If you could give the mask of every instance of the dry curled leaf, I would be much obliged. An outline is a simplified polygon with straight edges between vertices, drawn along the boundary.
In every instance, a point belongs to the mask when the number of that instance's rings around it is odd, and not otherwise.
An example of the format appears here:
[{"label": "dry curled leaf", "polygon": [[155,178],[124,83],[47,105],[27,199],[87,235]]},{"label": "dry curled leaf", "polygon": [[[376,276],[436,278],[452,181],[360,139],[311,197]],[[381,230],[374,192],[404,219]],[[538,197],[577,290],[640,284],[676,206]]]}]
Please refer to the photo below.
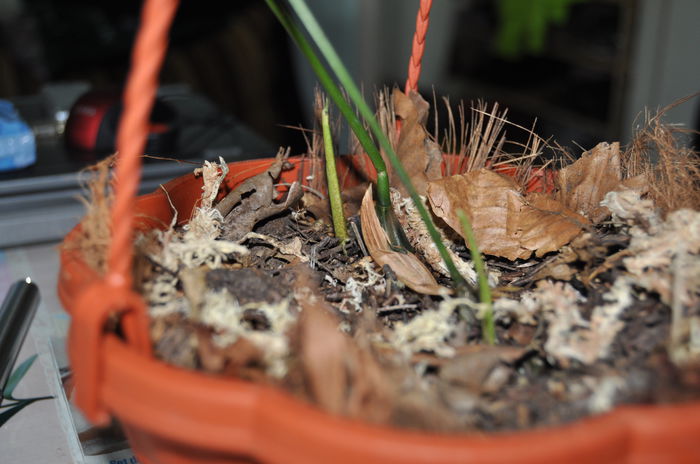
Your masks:
[{"label": "dry curled leaf", "polygon": [[523,230],[520,239],[520,243],[523,248],[536,251],[536,255],[539,257],[549,252],[557,250],[577,236],[583,227],[588,221],[580,215],[573,212],[547,194],[541,193],[531,193],[525,196],[526,205],[522,207],[520,215],[514,216],[518,223],[511,230]]},{"label": "dry curled leaf", "polygon": [[[395,114],[402,121],[402,125],[396,150],[397,154],[419,194],[424,195],[427,182],[442,177],[441,167],[442,153],[439,146],[429,138],[424,126],[428,116],[429,104],[416,92],[412,91],[407,95],[395,88],[392,97]],[[401,182],[396,181],[395,176],[391,175],[390,180],[392,185],[400,191],[404,197],[409,195]]]},{"label": "dry curled leaf", "polygon": [[346,391],[349,380],[344,360],[350,348],[349,338],[337,329],[337,322],[333,320],[330,314],[316,304],[307,304],[302,300],[303,309],[299,325],[301,343],[300,352],[306,379],[309,385],[311,394],[319,405],[333,414],[341,414],[345,412],[345,403]]},{"label": "dry curled leaf", "polygon": [[588,222],[585,218],[569,210],[557,201],[544,194],[531,194],[523,197],[515,180],[486,169],[460,174],[428,183],[427,195],[434,213],[441,218],[461,236],[463,232],[455,212],[460,208],[469,216],[476,239],[482,252],[487,254],[504,257],[511,260],[529,258],[534,251],[537,256],[556,250],[567,243],[580,233],[581,227]]},{"label": "dry curled leaf", "polygon": [[433,295],[445,294],[449,291],[445,288],[439,285],[430,271],[413,253],[401,253],[391,249],[386,233],[382,227],[376,214],[371,187],[368,187],[362,202],[360,213],[363,239],[370,254],[379,266],[388,265],[400,281],[416,292]]},{"label": "dry curled leaf", "polygon": [[474,392],[480,393],[497,391],[504,385],[513,369],[505,366],[514,363],[522,357],[526,351],[524,348],[509,346],[495,346],[473,345],[464,348],[454,357],[448,360],[440,367],[439,377],[449,383],[463,386]]},{"label": "dry curled leaf", "polygon": [[[385,422],[393,409],[396,387],[387,372],[379,363],[365,335],[357,333],[354,340],[338,329],[339,322],[332,314],[333,308],[320,298],[297,298],[302,308],[298,328],[299,352],[305,379],[312,397],[320,406],[334,414],[339,414],[372,422]],[[295,293],[304,293],[309,290],[313,293],[318,292],[318,283],[313,283],[309,267],[301,267],[295,282]]]},{"label": "dry curled leaf", "polygon": [[600,204],[608,192],[627,189],[645,193],[647,189],[647,180],[644,174],[622,180],[619,141],[611,144],[603,142],[583,154],[576,162],[559,170],[555,180],[558,191],[558,200],[570,209],[585,216],[594,223],[599,223],[610,215],[608,208]]}]

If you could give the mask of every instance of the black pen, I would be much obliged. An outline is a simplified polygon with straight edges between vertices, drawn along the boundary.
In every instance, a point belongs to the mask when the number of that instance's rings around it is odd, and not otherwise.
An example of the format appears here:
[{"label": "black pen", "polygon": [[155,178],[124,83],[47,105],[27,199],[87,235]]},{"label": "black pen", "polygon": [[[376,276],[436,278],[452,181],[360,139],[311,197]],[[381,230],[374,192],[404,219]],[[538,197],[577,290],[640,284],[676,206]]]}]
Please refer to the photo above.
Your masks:
[{"label": "black pen", "polygon": [[[0,308],[0,394],[4,389],[37,309],[40,298],[39,288],[28,277],[24,280],[20,280],[11,286]],[[0,403],[2,400],[2,395],[0,395]]]}]

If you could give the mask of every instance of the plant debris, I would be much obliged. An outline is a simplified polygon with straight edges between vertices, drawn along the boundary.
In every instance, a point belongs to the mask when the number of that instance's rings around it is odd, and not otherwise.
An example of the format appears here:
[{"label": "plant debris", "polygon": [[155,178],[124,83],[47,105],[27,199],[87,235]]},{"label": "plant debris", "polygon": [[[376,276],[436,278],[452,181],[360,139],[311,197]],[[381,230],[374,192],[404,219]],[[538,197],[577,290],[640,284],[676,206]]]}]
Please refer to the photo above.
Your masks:
[{"label": "plant debris", "polygon": [[[268,169],[229,190],[226,163],[206,163],[195,173],[203,178],[202,196],[186,224],[179,226],[176,213],[168,227],[140,235],[136,242],[136,285],[148,303],[154,352],[161,359],[178,367],[274,385],[332,414],[380,424],[443,432],[518,430],[565,423],[628,403],[651,403],[700,397],[700,188],[686,173],[698,171],[698,165],[655,119],[623,154],[617,144],[600,144],[554,175],[556,190],[531,192],[533,169],[504,165],[503,115],[482,106],[473,110],[471,131],[463,125],[455,157],[435,168],[434,146],[424,127],[428,105],[417,96],[394,92],[392,105],[383,105],[385,127],[402,120],[402,134],[395,141],[413,179],[423,183],[425,197],[456,264],[467,281],[475,282],[471,256],[462,239],[456,209],[467,212],[490,273],[497,345],[481,345],[483,306],[468,296],[451,295],[449,276],[410,203],[395,184],[392,195],[395,211],[416,253],[393,252],[377,219],[371,189],[363,185],[360,212],[350,218],[350,240],[344,243],[332,236],[322,203],[324,188],[316,178],[304,201],[300,184],[278,185],[279,174],[297,163],[282,150]],[[103,271],[108,229],[95,227],[96,218],[105,218],[110,201],[104,195],[109,170],[102,168],[78,246],[91,257],[90,266]],[[657,165],[645,164],[643,154],[653,146],[662,148]],[[536,142],[513,160],[525,159],[538,151]],[[692,203],[665,197],[681,194]]]}]

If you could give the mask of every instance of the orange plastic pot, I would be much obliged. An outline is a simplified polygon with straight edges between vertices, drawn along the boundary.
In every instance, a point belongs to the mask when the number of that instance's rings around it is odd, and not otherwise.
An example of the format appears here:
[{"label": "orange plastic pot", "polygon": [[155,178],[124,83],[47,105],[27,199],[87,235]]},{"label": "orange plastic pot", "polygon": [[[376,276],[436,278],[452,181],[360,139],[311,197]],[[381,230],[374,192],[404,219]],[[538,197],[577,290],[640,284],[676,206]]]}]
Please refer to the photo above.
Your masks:
[{"label": "orange plastic pot", "polygon": [[[369,425],[326,414],[284,392],[267,386],[175,368],[153,358],[128,328],[123,336],[104,330],[106,318],[95,314],[124,311],[144,303],[110,289],[86,264],[80,251],[64,247],[61,253],[59,296],[72,317],[69,351],[76,376],[76,391],[80,407],[96,422],[114,416],[123,424],[133,449],[141,461],[148,464],[225,463],[256,461],[271,463],[470,463],[621,463],[700,462],[700,403],[669,406],[625,406],[607,414],[557,428],[535,430],[530,432],[490,435],[436,435]],[[136,198],[137,228],[143,230],[168,224],[172,217],[172,210],[163,190]],[[164,185],[180,218],[188,218],[201,192],[201,179],[187,174]],[[268,159],[231,163],[228,186],[233,187],[246,178],[263,171],[272,162]],[[308,173],[308,163],[294,159],[295,169],[283,173],[281,182],[291,182]],[[341,172],[350,173],[344,177],[350,185],[358,179],[341,164]],[[77,227],[67,236],[66,241],[79,231]]]}]

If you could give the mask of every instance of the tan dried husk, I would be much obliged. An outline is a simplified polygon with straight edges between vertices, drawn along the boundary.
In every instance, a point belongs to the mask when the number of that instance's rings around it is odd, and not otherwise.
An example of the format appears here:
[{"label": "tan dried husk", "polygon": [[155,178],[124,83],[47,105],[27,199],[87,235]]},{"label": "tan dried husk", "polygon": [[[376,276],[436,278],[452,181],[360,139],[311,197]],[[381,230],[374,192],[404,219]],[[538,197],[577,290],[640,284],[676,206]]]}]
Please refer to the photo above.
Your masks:
[{"label": "tan dried husk", "polygon": [[[446,277],[450,276],[449,272],[423,221],[411,199],[402,197],[398,191],[392,190],[392,202],[397,217],[410,243],[430,267],[434,271]],[[435,225],[450,256],[459,272],[470,285],[475,285],[477,280],[476,272],[472,263],[463,259],[453,251],[454,243],[453,239],[462,241],[456,234],[452,233],[448,237],[448,232],[453,232],[440,221],[434,220]],[[489,283],[495,286],[498,280],[498,273],[490,271],[487,267]]]},{"label": "tan dried husk", "polygon": [[339,414],[372,422],[386,422],[393,409],[396,384],[378,362],[367,339],[360,335],[356,335],[355,340],[338,329],[338,321],[332,317],[332,308],[327,308],[325,303],[319,301],[312,303],[307,300],[301,300],[302,310],[298,329],[300,342],[299,353],[306,380],[309,385],[309,392],[318,404],[333,414]]}]

